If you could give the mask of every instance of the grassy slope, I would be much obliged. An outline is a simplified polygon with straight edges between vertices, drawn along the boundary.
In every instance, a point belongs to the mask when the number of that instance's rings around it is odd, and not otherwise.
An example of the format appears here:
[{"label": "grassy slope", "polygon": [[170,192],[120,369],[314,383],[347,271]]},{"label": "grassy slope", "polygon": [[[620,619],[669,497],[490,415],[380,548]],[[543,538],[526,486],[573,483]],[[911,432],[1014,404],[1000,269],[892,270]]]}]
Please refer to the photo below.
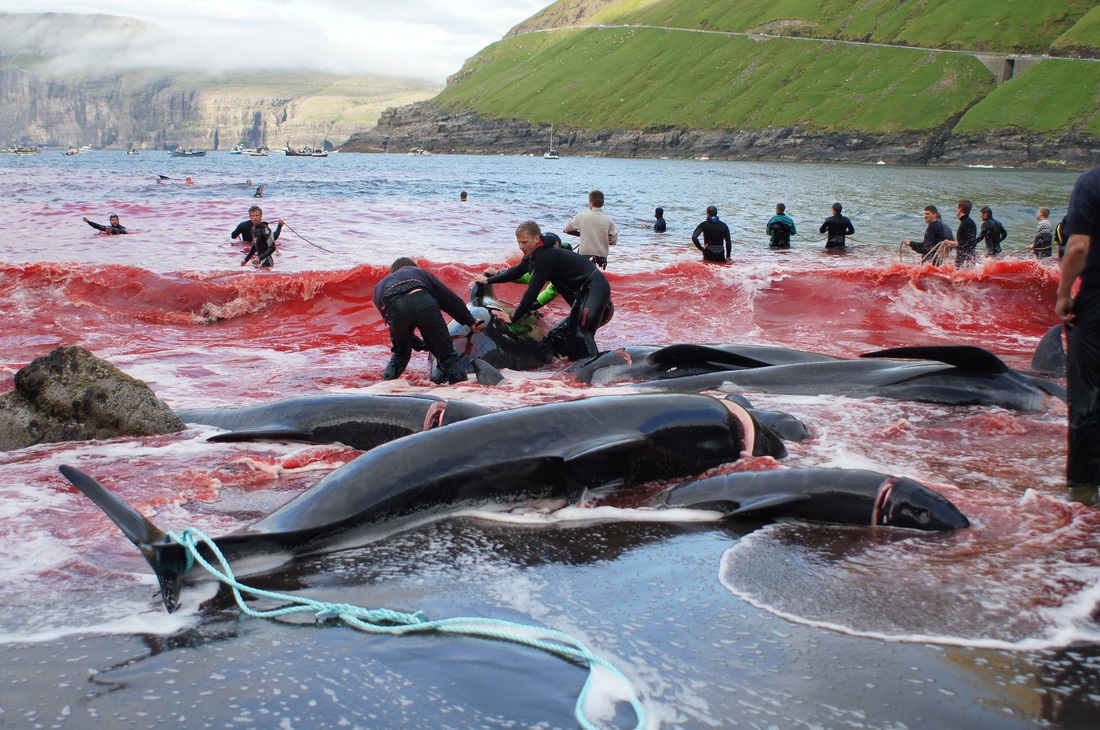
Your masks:
[{"label": "grassy slope", "polygon": [[474,109],[488,117],[513,117],[594,128],[641,128],[669,125],[710,128],[759,128],[795,125],[819,131],[862,130],[875,132],[935,128],[977,101],[993,87],[989,71],[973,57],[956,54],[933,54],[922,51],[779,39],[756,41],[747,38],[649,29],[612,30],[586,29],[524,35],[494,44],[469,61],[460,79],[436,98],[445,104]]},{"label": "grassy slope", "polygon": [[[472,58],[436,100],[452,107],[474,109],[488,117],[512,117],[595,129],[676,126],[696,128],[759,128],[796,125],[816,131],[885,132],[934,129],[962,117],[961,133],[1013,128],[1054,136],[1069,131],[1096,133],[1098,103],[1093,64],[1077,63],[1080,73],[1046,60],[1023,76],[1044,83],[1010,83],[995,91],[992,74],[972,56],[914,51],[896,45],[1044,54],[1051,49],[1100,43],[1100,10],[1093,0],[866,0],[629,0],[560,0],[515,28],[512,34]],[[744,37],[656,30],[647,28],[562,29],[544,33],[523,33],[534,29],[598,25],[656,26],[790,36],[758,42]],[[805,38],[869,41],[895,47],[860,46],[812,41]],[[1072,95],[1071,105],[1059,100]]]},{"label": "grassy slope", "polygon": [[1074,56],[1079,54],[1094,58],[1100,57],[1100,5],[1089,11],[1082,19],[1055,41],[1053,45],[1053,51],[1062,56]]},{"label": "grassy slope", "polygon": [[577,5],[594,5],[600,8],[580,22],[591,24],[633,24],[740,32],[765,32],[772,34],[952,49],[1045,53],[1056,39],[1090,11],[1095,3],[1090,0],[910,0],[901,3],[896,0],[775,0],[765,3],[754,0],[624,0],[612,3],[579,3],[574,0],[562,0],[522,24],[525,28],[573,26]]}]

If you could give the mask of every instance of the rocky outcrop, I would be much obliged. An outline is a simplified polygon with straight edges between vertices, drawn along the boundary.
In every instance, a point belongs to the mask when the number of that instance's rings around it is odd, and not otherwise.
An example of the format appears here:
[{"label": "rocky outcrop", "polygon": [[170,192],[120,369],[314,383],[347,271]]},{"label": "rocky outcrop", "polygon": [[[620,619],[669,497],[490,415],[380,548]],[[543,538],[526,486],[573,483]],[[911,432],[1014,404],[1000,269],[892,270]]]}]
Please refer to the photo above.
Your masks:
[{"label": "rocky outcrop", "polygon": [[186,427],[181,419],[156,397],[145,383],[125,374],[109,363],[76,346],[60,347],[27,365],[15,374],[15,390],[0,397],[0,450],[8,451],[40,443],[148,435],[181,431]]},{"label": "rocky outcrop", "polygon": [[[1053,139],[1007,132],[970,136],[957,135],[948,130],[883,134],[834,133],[821,134],[795,127],[754,130],[663,128],[591,130],[554,128],[555,149],[564,156],[655,157],[838,162],[878,162],[918,165],[981,165],[1085,169],[1100,164],[1100,139],[1084,135],[1066,135]],[[549,143],[549,125],[533,125],[522,119],[486,119],[471,111],[451,111],[430,101],[384,111],[375,128],[353,135],[343,147],[345,151],[376,152],[403,152],[416,148],[440,153],[542,155]]]}]

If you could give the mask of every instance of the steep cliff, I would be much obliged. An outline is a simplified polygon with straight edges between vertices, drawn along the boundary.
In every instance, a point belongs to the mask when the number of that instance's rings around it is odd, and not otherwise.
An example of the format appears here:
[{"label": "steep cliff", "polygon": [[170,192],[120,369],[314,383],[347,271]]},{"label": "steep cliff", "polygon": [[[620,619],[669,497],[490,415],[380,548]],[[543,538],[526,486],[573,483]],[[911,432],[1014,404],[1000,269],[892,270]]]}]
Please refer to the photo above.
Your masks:
[{"label": "steep cliff", "polygon": [[152,32],[149,26],[127,18],[46,14],[0,15],[0,143],[62,147],[90,144],[98,148],[173,148],[179,146],[207,149],[230,149],[232,145],[282,147],[285,143],[340,146],[351,134],[374,123],[384,108],[425,99],[438,92],[439,86],[426,82],[378,76],[341,76],[319,73],[205,74],[192,71],[111,69],[110,63],[97,63],[98,72],[88,73],[89,57],[112,58],[119,48],[141,46]]}]

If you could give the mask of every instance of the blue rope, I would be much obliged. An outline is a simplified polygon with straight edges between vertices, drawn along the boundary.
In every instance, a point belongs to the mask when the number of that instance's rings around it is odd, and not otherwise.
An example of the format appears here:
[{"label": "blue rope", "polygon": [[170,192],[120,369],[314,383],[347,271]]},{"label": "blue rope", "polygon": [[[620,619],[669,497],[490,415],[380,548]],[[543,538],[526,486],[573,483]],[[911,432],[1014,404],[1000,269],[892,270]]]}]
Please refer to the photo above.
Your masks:
[{"label": "blue rope", "polygon": [[[460,618],[429,620],[420,611],[411,614],[385,609],[368,609],[348,604],[337,604],[249,587],[237,581],[226,559],[214,542],[197,528],[187,528],[179,535],[169,532],[167,537],[181,544],[188,553],[188,568],[196,562],[220,581],[231,587],[240,610],[250,616],[260,618],[278,618],[296,613],[313,612],[317,620],[335,618],[354,628],[367,633],[395,635],[430,632],[499,640],[540,650],[566,659],[586,663],[590,672],[576,702],[573,714],[583,730],[601,730],[585,714],[584,705],[594,678],[594,670],[598,666],[610,671],[627,689],[628,700],[636,716],[635,730],[645,727],[644,710],[629,681],[621,671],[607,660],[595,655],[579,640],[560,631],[495,619],[477,618]],[[277,609],[257,611],[247,605],[241,592],[260,598],[292,604]],[[220,568],[210,564],[199,552],[200,544],[205,544],[213,554]],[[518,631],[536,631],[547,638],[541,638],[521,635]]]}]

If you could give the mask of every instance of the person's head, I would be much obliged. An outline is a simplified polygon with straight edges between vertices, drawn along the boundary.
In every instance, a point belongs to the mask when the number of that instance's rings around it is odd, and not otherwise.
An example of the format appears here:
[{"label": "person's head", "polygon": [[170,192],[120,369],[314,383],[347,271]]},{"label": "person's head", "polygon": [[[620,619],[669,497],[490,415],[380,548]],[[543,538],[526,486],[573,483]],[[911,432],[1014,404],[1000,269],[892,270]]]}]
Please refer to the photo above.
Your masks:
[{"label": "person's head", "polygon": [[924,218],[925,222],[930,223],[941,218],[935,205],[929,205],[924,208]]},{"label": "person's head", "polygon": [[562,247],[562,240],[558,235],[552,232],[545,232],[540,234],[540,238],[542,239],[544,245],[550,247]]},{"label": "person's head", "polygon": [[541,243],[541,229],[537,223],[531,220],[522,222],[516,229],[515,233],[517,244],[524,256],[530,256]]},{"label": "person's head", "polygon": [[254,194],[254,197],[263,197],[264,188],[265,187],[261,185],[257,187],[257,189]]},{"label": "person's head", "polygon": [[464,202],[467,201],[468,195],[466,191],[461,191],[460,194],[460,201]]},{"label": "person's head", "polygon": [[664,208],[659,207],[655,208],[654,214],[656,218],[662,218],[664,213],[663,209]]},{"label": "person's head", "polygon": [[391,266],[391,273],[407,267],[418,267],[416,261],[408,257],[400,257],[393,262]]},{"label": "person's head", "polygon": [[109,217],[109,224],[116,227],[120,225],[120,220],[118,214],[111,214]]},{"label": "person's head", "polygon": [[973,204],[970,200],[966,199],[962,199],[957,202],[957,210],[960,216],[969,215],[972,209]]},{"label": "person's head", "polygon": [[835,202],[831,207],[834,214],[838,215],[842,213],[843,208],[841,203]]},{"label": "person's head", "polygon": [[989,220],[992,216],[992,211],[990,207],[986,206],[980,209],[980,215],[982,220]]},{"label": "person's head", "polygon": [[776,215],[783,215],[785,212],[785,204],[781,203],[776,203]]},{"label": "person's head", "polygon": [[260,206],[254,206],[249,207],[249,218],[254,225],[259,225],[263,219],[263,212]]},{"label": "person's head", "polygon": [[715,205],[711,205],[707,207],[706,212],[708,218],[712,218],[717,217],[718,211]]},{"label": "person's head", "polygon": [[603,193],[598,190],[594,190],[589,193],[589,203],[591,208],[603,208],[605,198]]},{"label": "person's head", "polygon": [[1040,220],[1045,220],[1049,217],[1050,211],[1049,207],[1039,207],[1037,217]]}]

